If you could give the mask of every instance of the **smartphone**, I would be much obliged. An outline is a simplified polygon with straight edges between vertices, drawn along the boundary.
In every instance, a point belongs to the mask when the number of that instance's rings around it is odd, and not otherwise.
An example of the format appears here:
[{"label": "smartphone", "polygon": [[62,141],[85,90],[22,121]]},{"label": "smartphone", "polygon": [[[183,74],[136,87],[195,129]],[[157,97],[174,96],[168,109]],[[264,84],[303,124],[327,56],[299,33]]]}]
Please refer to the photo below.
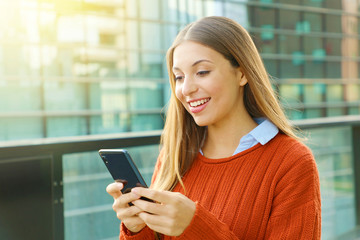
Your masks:
[{"label": "smartphone", "polygon": [[100,149],[99,154],[106,166],[111,175],[115,181],[123,182],[124,187],[121,192],[125,193],[130,192],[132,188],[141,186],[142,187],[147,187],[146,183],[140,173],[132,159],[128,151],[123,149]]}]

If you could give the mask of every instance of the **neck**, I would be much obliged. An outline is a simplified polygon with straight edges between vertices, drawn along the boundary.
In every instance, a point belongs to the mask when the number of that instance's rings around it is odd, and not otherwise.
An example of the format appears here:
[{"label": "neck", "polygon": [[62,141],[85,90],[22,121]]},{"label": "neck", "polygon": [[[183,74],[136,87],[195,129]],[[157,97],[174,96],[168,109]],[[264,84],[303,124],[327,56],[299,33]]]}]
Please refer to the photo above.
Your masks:
[{"label": "neck", "polygon": [[241,117],[231,120],[225,124],[221,124],[220,126],[208,126],[207,134],[202,150],[205,156],[209,158],[222,158],[232,156],[240,142],[240,139],[254,129],[257,125],[256,123],[247,112],[244,114],[240,115]]}]

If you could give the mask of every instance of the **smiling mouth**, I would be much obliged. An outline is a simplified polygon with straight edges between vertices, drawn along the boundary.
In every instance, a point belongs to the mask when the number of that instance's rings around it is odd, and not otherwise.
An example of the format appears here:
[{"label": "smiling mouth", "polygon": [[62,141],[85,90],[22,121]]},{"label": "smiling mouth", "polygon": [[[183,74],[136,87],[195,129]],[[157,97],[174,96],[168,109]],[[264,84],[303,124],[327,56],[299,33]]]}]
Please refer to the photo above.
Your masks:
[{"label": "smiling mouth", "polygon": [[206,99],[199,100],[197,101],[189,102],[189,105],[192,107],[197,107],[202,105],[206,103],[210,100],[210,98],[206,98]]}]

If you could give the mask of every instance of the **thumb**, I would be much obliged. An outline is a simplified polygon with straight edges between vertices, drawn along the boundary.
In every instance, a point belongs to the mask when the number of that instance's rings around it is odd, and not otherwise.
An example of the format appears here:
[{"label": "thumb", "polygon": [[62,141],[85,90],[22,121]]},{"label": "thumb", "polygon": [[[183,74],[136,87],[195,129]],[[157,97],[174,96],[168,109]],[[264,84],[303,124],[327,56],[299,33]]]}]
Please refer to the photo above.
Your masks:
[{"label": "thumb", "polygon": [[123,184],[118,182],[113,183],[109,184],[106,188],[107,193],[113,197],[115,199],[121,196],[122,195],[121,191],[123,188]]}]

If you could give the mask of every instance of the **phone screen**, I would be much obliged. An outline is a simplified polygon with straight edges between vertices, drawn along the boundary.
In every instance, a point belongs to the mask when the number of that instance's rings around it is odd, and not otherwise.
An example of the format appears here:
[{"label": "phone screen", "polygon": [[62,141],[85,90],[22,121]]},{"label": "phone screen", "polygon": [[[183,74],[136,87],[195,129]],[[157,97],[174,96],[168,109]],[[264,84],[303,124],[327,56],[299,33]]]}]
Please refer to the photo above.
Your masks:
[{"label": "phone screen", "polygon": [[124,187],[122,190],[123,193],[129,191],[126,189],[131,189],[131,188],[139,186],[139,184],[147,188],[147,186],[136,166],[131,158],[129,153],[125,150],[105,149],[100,149],[99,153],[102,159],[114,180],[119,180],[124,183]]}]

